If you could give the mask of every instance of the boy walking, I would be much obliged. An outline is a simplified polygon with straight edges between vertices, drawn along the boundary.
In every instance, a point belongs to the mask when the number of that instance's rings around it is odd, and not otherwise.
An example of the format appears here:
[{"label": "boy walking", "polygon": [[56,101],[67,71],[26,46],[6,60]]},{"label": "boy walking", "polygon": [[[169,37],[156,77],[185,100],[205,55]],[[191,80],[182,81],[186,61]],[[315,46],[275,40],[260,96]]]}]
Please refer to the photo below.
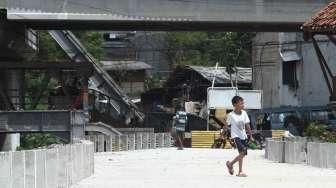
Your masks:
[{"label": "boy walking", "polygon": [[236,96],[232,98],[232,105],[234,106],[234,110],[228,114],[225,126],[226,126],[226,128],[231,125],[231,138],[234,139],[237,148],[239,153],[239,155],[235,157],[232,161],[228,161],[227,160],[226,165],[230,174],[233,175],[234,173],[233,165],[237,162],[239,163],[239,171],[236,176],[243,177],[247,177],[247,175],[242,171],[243,161],[244,158],[247,154],[247,140],[248,138],[246,132],[246,128],[248,133],[251,140],[253,140],[250,125],[250,121],[246,111],[242,110],[244,109],[244,102],[243,98],[239,96]]}]

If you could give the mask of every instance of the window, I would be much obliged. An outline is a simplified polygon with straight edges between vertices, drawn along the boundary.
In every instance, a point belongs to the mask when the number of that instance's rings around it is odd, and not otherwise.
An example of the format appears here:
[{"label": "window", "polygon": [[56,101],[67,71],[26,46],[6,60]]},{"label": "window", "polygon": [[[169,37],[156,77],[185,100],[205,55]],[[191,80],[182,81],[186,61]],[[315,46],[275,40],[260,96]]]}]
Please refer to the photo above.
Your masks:
[{"label": "window", "polygon": [[283,68],[282,72],[283,84],[286,85],[294,87],[297,86],[296,69],[296,61],[291,61],[287,62],[283,62]]}]

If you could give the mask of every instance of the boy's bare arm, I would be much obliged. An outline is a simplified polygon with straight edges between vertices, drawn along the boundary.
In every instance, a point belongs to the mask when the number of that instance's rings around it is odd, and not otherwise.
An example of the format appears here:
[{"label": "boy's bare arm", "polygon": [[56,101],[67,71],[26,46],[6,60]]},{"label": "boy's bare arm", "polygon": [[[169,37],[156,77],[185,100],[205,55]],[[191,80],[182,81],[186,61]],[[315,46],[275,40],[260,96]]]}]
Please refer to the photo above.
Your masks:
[{"label": "boy's bare arm", "polygon": [[252,133],[250,125],[250,123],[246,123],[245,125],[247,132],[249,135],[251,140],[253,140]]},{"label": "boy's bare arm", "polygon": [[225,118],[223,124],[224,122],[224,129],[227,130],[229,126],[226,121],[226,120]]}]

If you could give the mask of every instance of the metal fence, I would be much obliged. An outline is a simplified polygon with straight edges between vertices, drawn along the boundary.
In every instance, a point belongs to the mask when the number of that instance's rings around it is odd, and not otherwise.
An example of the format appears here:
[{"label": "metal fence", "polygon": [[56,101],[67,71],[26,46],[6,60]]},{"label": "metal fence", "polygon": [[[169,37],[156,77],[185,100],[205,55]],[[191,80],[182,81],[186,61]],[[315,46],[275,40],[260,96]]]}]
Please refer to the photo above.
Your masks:
[{"label": "metal fence", "polygon": [[173,144],[173,139],[169,133],[145,133],[142,132],[133,134],[115,135],[108,136],[102,135],[90,135],[86,136],[86,139],[92,141],[94,144],[94,151],[97,152],[123,151],[136,150],[147,149],[151,149],[167,147],[171,147]]},{"label": "metal fence", "polygon": [[30,150],[14,152],[0,152],[0,188],[22,188],[26,187],[43,188],[62,188],[68,187],[93,174],[94,170],[94,162],[93,143],[86,141],[82,141],[82,143],[60,146],[50,149]]},{"label": "metal fence", "polygon": [[281,163],[306,164],[322,168],[332,168],[336,169],[336,143],[323,143],[316,141],[313,142],[303,137],[295,137],[297,138],[275,139],[266,139],[265,158],[270,159],[268,160],[279,162]]}]

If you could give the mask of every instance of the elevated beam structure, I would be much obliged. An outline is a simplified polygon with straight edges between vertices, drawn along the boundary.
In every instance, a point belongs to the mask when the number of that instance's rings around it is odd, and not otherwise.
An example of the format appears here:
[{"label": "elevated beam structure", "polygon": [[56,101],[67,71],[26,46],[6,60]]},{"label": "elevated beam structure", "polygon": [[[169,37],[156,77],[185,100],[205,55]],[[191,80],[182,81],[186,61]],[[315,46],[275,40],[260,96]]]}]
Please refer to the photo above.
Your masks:
[{"label": "elevated beam structure", "polygon": [[68,135],[67,137],[74,142],[78,141],[84,138],[85,122],[86,124],[85,116],[82,111],[24,111],[20,112],[16,111],[2,111],[0,114],[0,133],[17,133],[40,132],[47,132],[58,133],[62,132]]},{"label": "elevated beam structure", "polygon": [[302,24],[318,10],[327,4],[331,0],[286,0],[282,1],[266,0],[199,0],[132,0],[98,0],[94,1],[90,0],[69,0],[65,1],[61,0],[10,0],[7,4],[7,18],[13,21],[22,22],[33,28],[40,29],[87,29],[140,30],[204,30],[275,31],[299,31]]}]

